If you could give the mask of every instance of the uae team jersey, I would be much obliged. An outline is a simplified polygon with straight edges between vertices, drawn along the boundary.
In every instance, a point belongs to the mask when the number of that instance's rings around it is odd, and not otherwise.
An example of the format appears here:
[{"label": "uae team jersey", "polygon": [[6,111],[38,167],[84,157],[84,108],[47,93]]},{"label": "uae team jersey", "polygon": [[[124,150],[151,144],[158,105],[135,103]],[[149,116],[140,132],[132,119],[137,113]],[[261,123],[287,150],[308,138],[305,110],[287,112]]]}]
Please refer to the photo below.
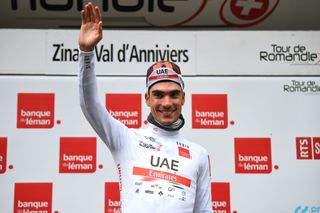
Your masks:
[{"label": "uae team jersey", "polygon": [[121,206],[122,213],[205,213],[212,212],[211,195],[211,184],[209,158],[207,151],[202,147],[183,138],[178,131],[166,131],[148,123],[147,128],[135,129],[128,128],[110,115],[98,97],[96,78],[94,70],[94,52],[84,52],[80,51],[79,57],[80,99],[82,111],[89,122],[101,139],[107,146],[110,150],[118,169],[120,186]]}]

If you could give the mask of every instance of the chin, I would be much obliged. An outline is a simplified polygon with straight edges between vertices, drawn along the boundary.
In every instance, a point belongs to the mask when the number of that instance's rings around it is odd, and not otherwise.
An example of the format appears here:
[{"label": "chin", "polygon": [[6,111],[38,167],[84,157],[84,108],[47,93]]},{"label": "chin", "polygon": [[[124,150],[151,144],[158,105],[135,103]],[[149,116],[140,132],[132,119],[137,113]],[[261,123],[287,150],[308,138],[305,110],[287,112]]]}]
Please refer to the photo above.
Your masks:
[{"label": "chin", "polygon": [[166,126],[170,125],[175,122],[174,119],[161,119],[160,122],[161,124]]}]

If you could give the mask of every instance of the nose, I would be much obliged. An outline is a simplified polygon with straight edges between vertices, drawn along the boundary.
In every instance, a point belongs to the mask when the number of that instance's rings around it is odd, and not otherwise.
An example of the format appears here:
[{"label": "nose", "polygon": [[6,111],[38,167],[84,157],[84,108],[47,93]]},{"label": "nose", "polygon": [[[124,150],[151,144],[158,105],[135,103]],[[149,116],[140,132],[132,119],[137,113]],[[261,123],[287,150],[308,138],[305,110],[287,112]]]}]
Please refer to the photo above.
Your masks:
[{"label": "nose", "polygon": [[170,108],[172,105],[172,101],[170,97],[169,96],[165,96],[162,101],[162,106],[165,108]]}]

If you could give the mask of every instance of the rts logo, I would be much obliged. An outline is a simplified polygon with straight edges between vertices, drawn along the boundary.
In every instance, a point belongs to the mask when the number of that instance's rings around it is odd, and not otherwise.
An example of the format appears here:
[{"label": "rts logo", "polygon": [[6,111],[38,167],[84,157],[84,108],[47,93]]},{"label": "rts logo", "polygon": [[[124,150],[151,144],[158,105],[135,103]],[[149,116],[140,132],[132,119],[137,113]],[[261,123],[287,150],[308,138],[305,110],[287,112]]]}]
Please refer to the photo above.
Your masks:
[{"label": "rts logo", "polygon": [[0,174],[4,174],[6,171],[7,154],[7,138],[0,137]]},{"label": "rts logo", "polygon": [[18,93],[17,120],[17,128],[52,128],[54,125],[54,93]]},{"label": "rts logo", "polygon": [[92,173],[96,171],[96,138],[92,137],[84,138],[76,138],[60,137],[60,154],[59,173]]},{"label": "rts logo", "polygon": [[116,119],[120,121],[128,127],[131,128],[140,128],[141,126],[141,94],[106,94],[106,107],[111,115]]},{"label": "rts logo", "polygon": [[265,174],[267,173],[271,173],[272,169],[271,148],[271,138],[234,138],[235,158],[235,169],[236,173],[249,173],[256,174],[261,173]]},{"label": "rts logo", "polygon": [[214,212],[219,212],[230,213],[230,184],[225,182],[214,182],[212,183],[211,184],[212,201],[212,205]]},{"label": "rts logo", "polygon": [[296,143],[297,159],[300,160],[312,160],[310,159],[320,160],[320,137],[310,138],[312,137],[297,137],[296,139]]},{"label": "rts logo", "polygon": [[105,213],[121,213],[121,203],[120,198],[119,183],[117,182],[106,182],[105,185]]},{"label": "rts logo", "polygon": [[228,114],[227,99],[227,95],[223,94],[192,94],[192,128],[200,128],[223,129],[227,128],[228,124]]},{"label": "rts logo", "polygon": [[247,27],[252,26],[261,22],[271,15],[279,4],[280,0],[225,0],[220,9],[220,16],[223,21],[228,25],[234,27]]},{"label": "rts logo", "polygon": [[18,213],[31,212],[42,212],[51,213],[52,211],[52,183],[15,183],[14,194],[14,212]]}]

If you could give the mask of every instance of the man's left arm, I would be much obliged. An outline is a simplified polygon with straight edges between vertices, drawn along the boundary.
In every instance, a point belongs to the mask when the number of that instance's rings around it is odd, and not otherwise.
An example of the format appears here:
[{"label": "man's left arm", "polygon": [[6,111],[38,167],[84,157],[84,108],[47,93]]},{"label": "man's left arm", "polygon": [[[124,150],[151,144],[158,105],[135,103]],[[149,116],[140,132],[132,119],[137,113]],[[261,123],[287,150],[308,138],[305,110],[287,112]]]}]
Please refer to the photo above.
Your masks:
[{"label": "man's left arm", "polygon": [[207,152],[203,154],[198,176],[195,203],[194,213],[211,213],[213,212],[212,208],[211,189],[211,173],[210,158]]}]

